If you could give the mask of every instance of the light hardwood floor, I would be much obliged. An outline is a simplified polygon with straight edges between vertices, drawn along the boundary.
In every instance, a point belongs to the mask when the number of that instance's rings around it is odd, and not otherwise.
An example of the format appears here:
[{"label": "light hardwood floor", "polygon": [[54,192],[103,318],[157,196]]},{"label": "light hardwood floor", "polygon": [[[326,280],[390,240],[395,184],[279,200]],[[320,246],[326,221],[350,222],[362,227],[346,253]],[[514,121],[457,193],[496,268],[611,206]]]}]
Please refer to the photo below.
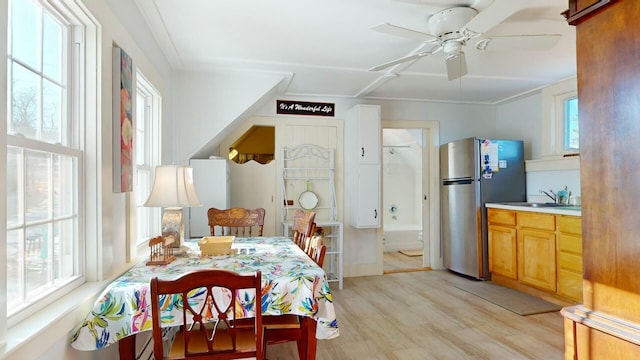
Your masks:
[{"label": "light hardwood floor", "polygon": [[[520,316],[466,292],[453,287],[456,283],[470,281],[445,270],[397,273],[380,276],[345,278],[343,290],[331,289],[341,336],[331,340],[318,340],[317,359],[405,359],[409,360],[422,359],[542,359],[546,360],[563,359],[564,342],[562,317],[558,312],[526,316]],[[294,342],[268,346],[267,355],[268,360],[285,359],[298,359]]]},{"label": "light hardwood floor", "polygon": [[384,269],[383,267],[384,272],[395,272],[402,271],[408,269],[415,269],[422,268],[422,256],[408,256],[396,251],[397,252],[388,252],[384,253]]}]

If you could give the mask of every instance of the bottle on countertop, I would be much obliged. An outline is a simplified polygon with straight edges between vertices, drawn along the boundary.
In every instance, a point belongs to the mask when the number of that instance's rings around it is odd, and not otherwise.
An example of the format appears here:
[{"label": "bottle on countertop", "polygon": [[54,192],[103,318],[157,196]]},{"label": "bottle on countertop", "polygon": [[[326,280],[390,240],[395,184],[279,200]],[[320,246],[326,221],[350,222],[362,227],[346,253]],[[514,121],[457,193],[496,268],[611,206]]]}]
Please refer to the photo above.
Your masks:
[{"label": "bottle on countertop", "polygon": [[571,193],[568,189],[566,185],[565,188],[558,191],[557,194],[557,203],[560,204],[567,204],[569,203],[569,199],[571,195]]},{"label": "bottle on countertop", "polygon": [[579,196],[576,196],[572,194],[569,197],[569,205],[578,206],[580,206],[581,205],[581,201]]}]

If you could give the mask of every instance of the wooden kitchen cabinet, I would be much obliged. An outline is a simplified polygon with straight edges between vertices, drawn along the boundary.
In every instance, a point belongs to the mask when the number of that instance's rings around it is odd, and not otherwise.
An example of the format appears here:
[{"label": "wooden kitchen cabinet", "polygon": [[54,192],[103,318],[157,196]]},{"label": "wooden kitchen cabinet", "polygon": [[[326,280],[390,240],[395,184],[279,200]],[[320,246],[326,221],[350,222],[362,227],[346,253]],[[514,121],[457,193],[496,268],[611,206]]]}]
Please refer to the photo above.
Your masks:
[{"label": "wooden kitchen cabinet", "polygon": [[582,301],[582,277],[583,273],[582,268],[582,229],[581,218],[573,216],[557,215],[557,273],[558,271],[557,293],[562,296],[578,302]]},{"label": "wooden kitchen cabinet", "polygon": [[580,216],[574,216],[540,212],[493,208],[487,208],[489,248],[489,266],[493,282],[529,293],[534,296],[551,295],[561,301],[582,302],[582,225]]},{"label": "wooden kitchen cabinet", "polygon": [[516,211],[497,209],[488,209],[487,213],[488,225],[489,269],[492,274],[499,274],[512,279],[517,279],[517,250],[516,243],[517,239],[516,230]]},{"label": "wooden kitchen cabinet", "polygon": [[518,230],[517,235],[518,271],[518,280],[535,287],[554,292],[556,291],[556,245],[555,222],[555,215],[530,212],[520,212],[517,217]]},{"label": "wooden kitchen cabinet", "polygon": [[535,287],[554,292],[556,291],[556,267],[555,234],[549,232],[530,229],[523,229],[518,231],[518,238],[517,242],[518,252],[518,279],[522,282],[531,285]]}]

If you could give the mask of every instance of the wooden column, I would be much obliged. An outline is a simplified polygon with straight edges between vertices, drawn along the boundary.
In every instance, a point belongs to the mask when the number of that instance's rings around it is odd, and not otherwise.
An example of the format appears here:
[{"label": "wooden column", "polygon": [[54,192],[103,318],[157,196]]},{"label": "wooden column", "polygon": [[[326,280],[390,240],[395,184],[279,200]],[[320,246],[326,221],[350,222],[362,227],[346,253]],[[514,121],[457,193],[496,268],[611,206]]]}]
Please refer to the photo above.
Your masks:
[{"label": "wooden column", "polygon": [[571,25],[576,25],[580,138],[583,249],[583,306],[564,309],[567,352],[566,358],[586,359],[615,358],[640,358],[640,334],[636,329],[640,328],[640,35],[640,3],[636,0],[571,0],[566,15]]}]

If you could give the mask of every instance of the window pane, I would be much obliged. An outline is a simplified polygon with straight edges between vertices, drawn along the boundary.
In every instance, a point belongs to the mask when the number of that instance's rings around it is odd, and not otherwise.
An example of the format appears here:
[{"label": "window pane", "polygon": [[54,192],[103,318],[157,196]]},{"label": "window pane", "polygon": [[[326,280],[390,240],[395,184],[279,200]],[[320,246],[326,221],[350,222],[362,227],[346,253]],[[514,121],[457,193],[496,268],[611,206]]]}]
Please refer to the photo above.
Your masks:
[{"label": "window pane", "polygon": [[43,19],[43,26],[44,30],[43,35],[43,74],[48,77],[59,83],[62,82],[62,74],[61,67],[63,50],[62,52],[62,44],[63,28],[46,14]]},{"label": "window pane", "polygon": [[45,80],[43,82],[42,115],[42,133],[41,140],[51,143],[58,143],[63,144],[61,133],[62,127],[62,97],[63,93],[61,87],[49,81]]},{"label": "window pane", "polygon": [[77,220],[74,218],[58,222],[54,224],[53,250],[53,261],[54,281],[59,282],[77,274],[77,264],[75,260],[77,253],[77,247],[74,241],[77,237],[76,230],[75,232]]},{"label": "window pane", "polygon": [[74,190],[78,185],[67,176],[75,173],[76,165],[75,159],[63,156],[54,156],[53,167],[53,217],[56,218],[73,216],[75,212],[75,203],[77,196]]},{"label": "window pane", "polygon": [[565,101],[565,149],[579,149],[579,129],[578,106],[578,98],[572,98]]},{"label": "window pane", "polygon": [[27,298],[37,294],[39,288],[46,286],[49,278],[49,269],[48,265],[50,232],[48,224],[26,228],[25,247],[24,255],[25,263],[26,294]]},{"label": "window pane", "polygon": [[51,218],[50,213],[52,193],[50,186],[51,172],[51,161],[50,155],[45,153],[32,151],[25,152],[26,160],[25,168],[26,204],[26,223],[33,223],[31,222],[46,220]]},{"label": "window pane", "polygon": [[136,165],[143,165],[148,162],[146,160],[146,156],[145,145],[149,141],[145,139],[145,123],[148,121],[145,117],[145,105],[146,107],[145,97],[141,94],[142,92],[138,89],[136,99],[136,117],[137,121],[135,121],[136,133],[135,137],[136,155]]},{"label": "window pane", "polygon": [[150,193],[152,182],[152,173],[146,168],[138,167],[137,172],[137,189],[136,194],[137,198],[136,200],[138,205],[137,210],[137,236],[138,240],[148,239],[154,236],[153,234],[159,230],[157,229],[151,229],[154,227],[155,223],[152,218],[154,215],[154,208],[144,207],[143,205]]},{"label": "window pane", "polygon": [[7,299],[9,312],[13,308],[16,303],[20,303],[22,300],[22,295],[21,280],[23,272],[22,262],[23,264],[23,249],[21,240],[23,232],[21,228],[17,230],[7,232],[7,257],[6,261],[7,265]]},{"label": "window pane", "polygon": [[37,7],[33,1],[25,0],[13,0],[11,4],[12,30],[12,43],[12,57],[35,69],[36,71],[40,71],[40,37],[41,31],[40,22],[41,10]]},{"label": "window pane", "polygon": [[149,195],[151,191],[152,173],[146,168],[137,168],[137,189],[136,193],[137,199],[137,204],[141,205],[145,202]]},{"label": "window pane", "polygon": [[[43,295],[59,286],[66,283],[79,273],[78,250],[78,214],[77,210],[78,188],[77,184],[78,158],[29,150],[24,150],[24,160],[25,177],[19,182],[24,183],[25,192],[20,191],[21,186],[16,186],[18,198],[26,198],[26,223],[13,222],[14,229],[7,232],[7,275],[8,293],[11,297],[9,301],[8,314],[14,313],[29,305],[27,299]],[[19,149],[9,147],[14,163],[20,163]],[[54,208],[55,218],[51,216],[50,208]]]},{"label": "window pane", "polygon": [[23,213],[24,207],[22,193],[23,195],[22,180],[22,153],[20,149],[13,147],[7,147],[7,226],[10,228],[23,223]]},{"label": "window pane", "polygon": [[38,125],[39,84],[39,77],[34,73],[17,64],[14,63],[12,77],[12,112],[11,121],[8,125],[8,133],[21,134],[29,138],[37,139]]}]

